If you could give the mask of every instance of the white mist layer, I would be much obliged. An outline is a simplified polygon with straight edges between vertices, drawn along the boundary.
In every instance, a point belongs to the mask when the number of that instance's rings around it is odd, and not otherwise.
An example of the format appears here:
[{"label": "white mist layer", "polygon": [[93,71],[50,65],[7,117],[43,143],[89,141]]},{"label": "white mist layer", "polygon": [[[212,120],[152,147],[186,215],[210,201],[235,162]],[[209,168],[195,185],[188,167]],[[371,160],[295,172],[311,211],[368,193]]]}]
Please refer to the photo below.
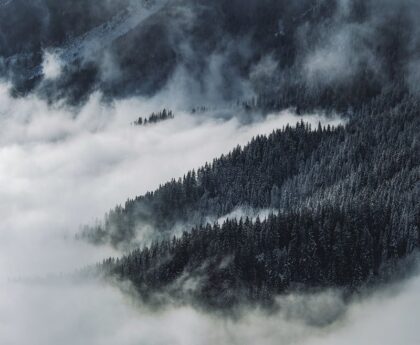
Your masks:
[{"label": "white mist layer", "polygon": [[[238,222],[241,218],[243,220],[248,218],[254,222],[258,217],[262,221],[267,219],[271,215],[277,215],[278,211],[275,209],[266,208],[262,209],[256,209],[248,207],[236,207],[232,212],[217,219],[217,223],[221,224],[227,220],[236,219]],[[210,224],[213,220],[209,219]]]},{"label": "white mist layer", "polygon": [[[7,279],[62,272],[69,272],[117,253],[109,248],[97,248],[72,240],[79,226],[101,218],[106,211],[127,199],[154,189],[167,180],[181,176],[190,169],[196,168],[230,150],[238,144],[244,145],[255,135],[266,134],[289,123],[294,124],[302,118],[286,111],[243,125],[237,119],[223,120],[210,117],[195,117],[174,108],[176,119],[145,127],[130,126],[131,122],[165,106],[160,98],[147,101],[139,99],[123,101],[108,106],[101,104],[99,95],[95,95],[77,114],[63,107],[51,107],[36,98],[12,99],[6,85],[0,86],[0,344],[11,345],[87,344],[91,345],[130,344],[292,344],[419,344],[413,323],[420,307],[420,278],[413,278],[395,293],[379,294],[351,305],[347,314],[329,327],[316,327],[313,322],[320,311],[324,318],[340,311],[343,306],[339,295],[329,291],[313,296],[289,296],[278,301],[284,307],[277,315],[267,316],[256,310],[249,310],[237,322],[204,314],[189,308],[172,308],[158,313],[148,311],[113,287],[91,282],[78,283],[62,280],[14,283]],[[336,125],[342,120],[313,115],[302,117],[315,128],[319,122]],[[241,216],[244,211],[238,210],[229,217]]]},{"label": "white mist layer", "polygon": [[418,276],[387,291],[378,292],[374,295],[351,304],[345,314],[335,322],[323,327],[317,326],[310,321],[324,317],[342,307],[342,302],[338,294],[329,291],[309,296],[287,296],[279,303],[284,307],[278,313],[269,316],[257,310],[246,310],[241,318],[234,320],[201,313],[189,307],[177,308],[169,307],[166,311],[153,312],[135,303],[113,287],[92,283],[73,283],[67,282],[0,285],[0,343],[10,345],[30,344],[35,345],[57,344],[66,345],[111,345],[115,344],[126,345],[142,344],[153,345],[205,345],[216,344],[231,345],[235,344],[248,345],[256,344],[269,345],[281,344],[324,345],[393,345],[397,344],[412,345],[420,344],[420,336],[417,330],[417,318],[420,305],[420,277]]},{"label": "white mist layer", "polygon": [[58,55],[53,52],[47,51],[44,54],[42,68],[42,72],[44,76],[44,78],[49,79],[56,79],[61,75],[62,71],[62,63]]},{"label": "white mist layer", "polygon": [[[6,277],[48,272],[67,271],[95,262],[115,253],[107,248],[97,249],[71,240],[81,225],[94,222],[117,204],[156,188],[161,184],[171,179],[180,177],[189,170],[200,166],[218,156],[229,151],[238,144],[244,145],[255,135],[268,133],[289,123],[294,124],[301,119],[287,111],[247,125],[243,125],[234,118],[228,121],[194,116],[178,111],[174,120],[162,122],[156,125],[139,127],[129,125],[139,116],[145,117],[163,106],[156,101],[129,100],[106,106],[101,103],[99,95],[95,95],[76,115],[63,107],[50,107],[42,101],[33,97],[14,99],[10,97],[6,86],[0,86],[0,203],[0,275]],[[337,125],[341,119],[328,119],[313,115],[304,118],[316,126],[318,121]]]}]

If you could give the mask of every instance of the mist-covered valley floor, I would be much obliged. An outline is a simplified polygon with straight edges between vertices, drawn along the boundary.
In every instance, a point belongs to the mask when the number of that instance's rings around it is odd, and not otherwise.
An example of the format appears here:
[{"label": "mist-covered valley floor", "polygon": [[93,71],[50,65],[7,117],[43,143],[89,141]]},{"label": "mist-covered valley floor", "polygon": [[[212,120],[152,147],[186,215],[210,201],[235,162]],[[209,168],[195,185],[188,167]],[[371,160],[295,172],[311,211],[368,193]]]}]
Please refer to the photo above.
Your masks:
[{"label": "mist-covered valley floor", "polygon": [[420,279],[417,273],[402,282],[345,301],[340,291],[332,289],[306,294],[292,293],[277,298],[280,310],[271,313],[255,307],[243,308],[234,319],[187,306],[169,305],[157,311],[143,304],[127,281],[123,287],[92,279],[72,278],[75,271],[105,258],[123,254],[107,246],[95,247],[74,239],[82,224],[91,223],[120,201],[155,188],[163,181],[184,174],[187,169],[195,168],[239,144],[245,144],[255,135],[268,133],[287,124],[294,124],[302,118],[315,126],[319,123],[337,125],[346,121],[337,116],[328,117],[312,114],[298,116],[291,111],[284,111],[247,123],[240,123],[237,119],[197,118],[186,112],[179,112],[175,119],[154,126],[138,128],[129,124],[132,120],[153,110],[159,99],[146,101],[135,99],[104,105],[94,96],[77,114],[65,107],[50,106],[35,97],[15,99],[9,95],[7,85],[1,85],[1,135],[0,164],[1,192],[0,273],[0,340],[2,344],[209,344],[280,344],[416,344],[420,340],[414,326],[420,302],[418,292]]},{"label": "mist-covered valley floor", "polygon": [[[117,256],[123,254],[110,247],[95,247],[74,239],[82,224],[92,223],[120,201],[158,187],[161,182],[184,174],[186,170],[198,167],[239,144],[246,144],[254,135],[270,133],[273,129],[298,122],[302,117],[288,111],[259,118],[255,122],[241,123],[235,118],[194,117],[188,112],[178,112],[175,119],[149,127],[137,127],[130,125],[138,116],[149,114],[161,100],[141,100],[135,99],[104,105],[95,95],[82,109],[70,110],[64,106],[51,106],[36,97],[16,99],[10,96],[8,86],[1,84],[1,136],[0,163],[1,195],[0,270],[1,274],[0,301],[0,340],[2,344],[53,344],[57,342],[77,344],[192,343],[210,343],[213,330],[223,329],[212,341],[237,342],[232,334],[237,327],[245,329],[247,323],[266,319],[270,326],[264,330],[256,330],[255,337],[267,336],[279,316],[267,317],[257,311],[242,321],[222,321],[188,307],[174,308],[154,313],[129,294],[99,281],[70,279],[77,270],[94,264],[109,256]],[[335,125],[344,121],[338,117],[328,118],[315,114],[303,117],[315,126],[319,122]],[[159,329],[171,330],[161,339]],[[300,335],[286,332],[285,336],[294,338]]]},{"label": "mist-covered valley floor", "polygon": [[[63,106],[50,106],[35,97],[16,99],[10,97],[7,86],[3,84],[1,88],[1,154],[1,182],[2,186],[1,211],[3,232],[1,232],[2,272],[11,277],[28,274],[45,273],[47,268],[53,272],[66,272],[101,260],[114,251],[90,247],[79,240],[80,250],[76,256],[66,241],[70,243],[82,225],[91,224],[98,220],[116,204],[125,202],[127,198],[145,193],[158,187],[162,182],[182,176],[186,171],[200,166],[240,144],[245,144],[256,135],[270,133],[273,129],[297,122],[302,118],[288,111],[267,116],[249,124],[242,124],[237,118],[223,119],[193,116],[188,112],[179,112],[174,120],[147,127],[135,127],[130,124],[140,116],[146,116],[159,106],[161,99],[149,100],[133,99],[116,103],[111,106],[100,102],[99,97],[93,96],[86,106],[74,112]],[[315,114],[304,117],[315,126],[320,121],[331,125],[341,123],[341,118],[327,118]],[[43,247],[50,243],[51,253]]]},{"label": "mist-covered valley floor", "polygon": [[205,313],[187,306],[183,307],[167,306],[164,310],[154,311],[118,288],[92,281],[46,280],[41,282],[1,283],[0,288],[1,295],[0,304],[0,339],[3,344],[99,344],[204,344],[297,344],[312,345],[371,344],[392,345],[398,343],[412,345],[419,344],[419,335],[416,329],[420,301],[419,297],[420,279],[418,274],[404,282],[381,289],[370,295],[361,297],[345,305],[338,292],[325,291],[312,295],[289,295],[279,298],[280,310],[272,315],[257,309],[244,309],[240,316],[234,319]]}]

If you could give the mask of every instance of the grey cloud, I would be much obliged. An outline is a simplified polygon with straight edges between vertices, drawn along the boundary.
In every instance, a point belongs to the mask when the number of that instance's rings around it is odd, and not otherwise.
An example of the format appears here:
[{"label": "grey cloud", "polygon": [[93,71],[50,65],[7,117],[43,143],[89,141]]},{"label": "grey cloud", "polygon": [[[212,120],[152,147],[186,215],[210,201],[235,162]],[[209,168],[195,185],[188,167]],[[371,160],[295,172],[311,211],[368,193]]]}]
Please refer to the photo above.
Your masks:
[{"label": "grey cloud", "polygon": [[[270,116],[252,123],[244,124],[236,118],[223,119],[219,118],[194,116],[184,111],[176,94],[164,93],[152,99],[132,99],[106,104],[102,103],[100,94],[94,95],[83,108],[71,109],[59,104],[50,105],[34,96],[16,99],[10,96],[8,86],[0,83],[0,182],[2,186],[0,193],[1,236],[0,247],[2,253],[0,263],[4,275],[26,274],[20,270],[27,267],[35,272],[66,270],[95,262],[114,252],[108,248],[101,250],[81,244],[66,244],[64,236],[71,237],[78,232],[80,225],[93,223],[117,204],[158,187],[160,183],[180,177],[188,170],[195,169],[239,144],[246,144],[254,135],[270,133],[274,129],[289,123],[294,124],[301,118],[288,111]],[[138,116],[148,116],[151,112],[162,108],[163,104],[173,106],[176,116],[173,120],[149,127],[129,126]],[[315,126],[320,121],[333,124],[340,123],[340,119],[313,115],[305,118]],[[143,226],[138,233],[139,239],[149,239],[150,230]],[[52,243],[52,252],[43,249],[42,245],[47,240]],[[74,256],[74,261],[64,259],[71,258],[73,246],[82,253]],[[55,255],[64,257],[62,263]]]},{"label": "grey cloud", "polygon": [[[91,222],[119,202],[123,202],[128,197],[154,189],[163,181],[182,175],[185,171],[199,166],[239,144],[244,144],[257,134],[266,134],[289,123],[294,124],[301,118],[290,111],[270,115],[253,123],[243,124],[237,118],[223,119],[192,116],[179,105],[175,119],[149,127],[129,126],[133,119],[161,108],[163,99],[176,106],[178,97],[171,100],[165,93],[151,99],[136,98],[107,104],[102,103],[100,94],[95,95],[81,108],[71,109],[62,104],[49,104],[34,96],[15,98],[10,96],[8,85],[0,84],[0,215],[2,219],[0,230],[0,342],[9,345],[26,343],[37,344],[75,343],[84,344],[182,343],[196,344],[206,341],[202,334],[210,334],[210,341],[219,341],[224,343],[244,341],[253,337],[265,337],[278,321],[271,319],[257,311],[238,323],[204,314],[188,307],[178,308],[173,307],[157,313],[137,304],[126,294],[111,286],[92,281],[72,281],[66,278],[27,280],[32,276],[44,276],[50,273],[68,273],[119,253],[107,247],[97,248],[72,239],[80,224]],[[318,115],[309,115],[306,119],[314,125],[321,121],[339,124],[340,118],[328,118]],[[249,323],[264,325],[266,319],[270,326],[261,333],[256,328],[245,336]],[[182,283],[189,290],[196,282],[188,279]],[[162,338],[159,331],[161,326],[170,332]],[[17,282],[13,282],[16,278],[26,278]]]},{"label": "grey cloud", "polygon": [[155,311],[143,306],[129,295],[130,288],[126,286],[124,293],[112,286],[93,281],[77,282],[61,279],[30,284],[24,283],[0,284],[0,293],[8,298],[0,298],[0,339],[2,343],[16,345],[25,343],[38,344],[122,344],[195,344],[263,344],[342,345],[351,344],[372,345],[417,344],[420,339],[416,327],[418,309],[420,305],[418,290],[420,286],[420,276],[416,275],[403,283],[388,289],[381,289],[370,295],[357,299],[346,305],[339,292],[327,291],[306,295],[291,295],[282,297],[278,302],[282,308],[270,315],[259,309],[246,308],[238,318],[229,318],[204,313],[189,307],[168,306],[165,310]]}]

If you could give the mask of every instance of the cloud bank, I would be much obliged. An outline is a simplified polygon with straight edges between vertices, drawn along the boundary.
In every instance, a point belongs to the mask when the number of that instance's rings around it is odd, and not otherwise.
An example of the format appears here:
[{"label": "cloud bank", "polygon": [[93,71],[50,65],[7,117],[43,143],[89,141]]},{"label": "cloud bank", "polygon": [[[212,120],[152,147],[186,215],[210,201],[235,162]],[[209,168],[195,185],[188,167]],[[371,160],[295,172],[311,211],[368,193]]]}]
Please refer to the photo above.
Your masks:
[{"label": "cloud bank", "polygon": [[[80,9],[68,0],[64,6],[71,14],[44,1],[0,1],[0,48],[0,74],[11,81],[19,92],[31,90],[51,100],[70,98],[77,101],[90,94],[83,107],[71,109],[60,103],[49,104],[34,95],[18,98],[10,97],[10,85],[0,84],[0,325],[0,343],[8,345],[35,344],[242,344],[301,344],[305,345],[354,344],[419,344],[416,319],[420,305],[419,275],[389,289],[383,289],[346,305],[338,291],[325,291],[310,295],[289,295],[278,299],[279,312],[269,315],[260,310],[248,309],[236,320],[207,314],[188,307],[169,306],[163,311],[152,311],[116,287],[93,281],[73,281],[67,278],[26,279],[51,273],[66,273],[120,253],[108,247],[97,248],[72,240],[80,225],[93,222],[116,204],[155,188],[161,183],[180,176],[240,144],[245,144],[254,136],[300,120],[291,110],[245,121],[231,115],[238,109],[211,110],[203,116],[192,116],[186,109],[201,103],[211,106],[260,93],[277,91],[299,82],[310,85],[312,92],[324,87],[347,86],[362,76],[382,86],[402,77],[412,92],[419,93],[419,28],[417,19],[420,7],[416,1],[373,0],[363,3],[359,1],[300,1],[291,6],[289,1],[215,1],[214,8],[203,2],[176,1],[150,16],[126,16],[125,7],[134,5],[132,1],[106,2],[98,7],[97,1],[88,1]],[[170,106],[177,118],[155,126],[141,127],[130,126],[131,121]],[[111,95],[147,94],[160,93],[152,98],[132,98],[104,104],[99,89]],[[319,120],[325,124],[339,124],[341,119],[309,114],[303,117],[315,127]],[[57,57],[47,46],[58,46],[78,57],[76,63],[65,55]],[[239,217],[249,212],[238,209],[228,217]],[[11,35],[3,35],[11,27],[16,28]],[[99,53],[89,56],[92,47]],[[268,209],[254,212],[266,215]],[[75,27],[73,17],[80,19]]]},{"label": "cloud bank", "polygon": [[[0,215],[2,219],[0,235],[0,270],[4,276],[17,276],[22,274],[66,271],[96,262],[104,257],[115,253],[111,250],[97,251],[82,244],[70,245],[64,239],[73,237],[81,225],[94,222],[117,204],[158,187],[160,183],[179,177],[191,169],[196,168],[218,156],[229,151],[238,144],[245,144],[256,134],[265,134],[288,123],[296,123],[301,117],[285,112],[244,124],[235,117],[228,118],[207,116],[194,116],[182,110],[174,100],[176,118],[153,126],[139,127],[129,125],[140,116],[147,116],[153,111],[160,110],[166,95],[149,100],[136,98],[109,104],[101,103],[101,95],[95,94],[83,108],[73,110],[59,104],[49,105],[34,96],[17,99],[10,96],[8,85],[1,84],[0,89],[0,201]],[[333,124],[341,123],[339,118],[327,118],[317,115],[310,115],[304,118],[315,126],[320,121]]]},{"label": "cloud bank", "polygon": [[[214,344],[351,344],[355,341],[361,344],[394,344],[397,338],[405,344],[415,344],[417,340],[412,319],[420,306],[420,300],[416,292],[420,286],[420,280],[417,276],[393,292],[382,292],[355,302],[346,311],[340,292],[328,291],[313,295],[291,295],[279,299],[280,311],[272,315],[253,309],[247,310],[236,320],[207,314],[188,307],[172,307],[156,312],[143,306],[128,294],[113,286],[94,281],[73,281],[66,277],[44,278],[50,273],[67,273],[118,253],[106,247],[100,249],[72,240],[80,225],[92,222],[117,203],[155,188],[168,179],[181,176],[189,169],[196,168],[239,144],[245,144],[255,135],[268,133],[289,123],[293,124],[303,118],[288,111],[258,118],[244,124],[235,117],[216,116],[192,116],[174,101],[175,119],[146,127],[130,126],[131,121],[162,108],[162,98],[144,99],[139,98],[106,104],[101,103],[101,94],[94,95],[81,109],[70,109],[59,104],[49,105],[35,96],[18,99],[10,97],[8,85],[0,85],[0,218],[0,343],[10,345],[30,343],[35,345],[64,344]],[[316,127],[318,121],[328,124],[340,124],[342,119],[307,114],[303,119]]]},{"label": "cloud bank", "polygon": [[[328,291],[312,295],[290,295],[278,300],[281,308],[277,313],[269,315],[257,309],[246,309],[241,317],[235,319],[206,314],[188,307],[171,307],[159,312],[151,311],[112,286],[91,282],[58,281],[28,284],[16,283],[0,285],[0,340],[2,344],[15,345],[30,343],[34,345],[57,344],[77,344],[102,345],[113,344],[130,345],[134,344],[163,345],[245,344],[256,344],[273,345],[277,344],[330,345],[365,344],[390,345],[399,344],[414,345],[419,343],[420,337],[417,331],[417,317],[420,306],[420,276],[417,275],[404,283],[386,290],[379,291],[369,297],[354,301],[346,310],[339,293]],[[323,324],[321,318],[332,318]]]}]

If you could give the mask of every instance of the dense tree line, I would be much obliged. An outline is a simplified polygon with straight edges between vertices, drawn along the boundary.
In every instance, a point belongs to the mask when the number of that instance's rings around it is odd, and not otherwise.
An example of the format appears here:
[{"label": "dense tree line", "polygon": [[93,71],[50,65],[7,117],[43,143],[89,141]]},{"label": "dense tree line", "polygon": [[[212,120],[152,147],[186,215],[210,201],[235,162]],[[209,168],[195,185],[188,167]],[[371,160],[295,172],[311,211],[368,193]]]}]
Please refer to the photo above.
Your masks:
[{"label": "dense tree line", "polygon": [[134,125],[139,126],[145,126],[149,124],[155,124],[159,122],[168,120],[174,118],[174,114],[173,111],[164,109],[162,111],[155,113],[154,112],[147,118],[139,117],[134,123]]},{"label": "dense tree line", "polygon": [[396,106],[401,102],[405,101],[406,96],[409,95],[414,98],[420,96],[410,90],[405,77],[398,77],[388,84],[377,82],[370,76],[366,74],[362,74],[349,80],[346,84],[332,83],[328,85],[313,85],[301,78],[295,73],[286,75],[280,90],[276,87],[270,88],[263,92],[259,92],[257,96],[250,99],[236,101],[238,106],[249,112],[258,111],[268,112],[279,111],[289,108],[294,108],[298,114],[318,110],[329,113],[336,112],[349,115],[356,114],[363,114],[369,108],[371,112],[377,112],[384,111]]},{"label": "dense tree line", "polygon": [[[213,307],[232,306],[241,301],[270,301],[273,296],[298,286],[309,287],[333,286],[355,288],[368,281],[374,281],[385,271],[392,272],[395,265],[418,248],[420,243],[420,103],[416,97],[404,96],[397,102],[388,97],[375,98],[349,115],[349,121],[345,126],[310,129],[308,125],[302,122],[293,127],[288,126],[267,136],[258,136],[243,148],[239,147],[199,169],[188,173],[179,181],[172,180],[155,191],[132,200],[110,212],[104,224],[89,232],[92,240],[109,241],[115,245],[132,240],[143,224],[150,224],[163,233],[149,246],[139,249],[120,259],[108,259],[101,267],[108,273],[131,280],[144,298],[154,299],[157,295],[188,299]],[[230,219],[221,224],[206,224],[209,215],[216,217],[228,214],[237,207],[268,208],[274,211],[267,219]],[[184,234],[180,237],[170,237],[173,226],[178,223],[184,224]]]},{"label": "dense tree line", "polygon": [[268,208],[288,210],[321,200],[333,200],[350,204],[357,200],[365,200],[367,196],[380,195],[385,200],[392,197],[407,208],[407,195],[416,196],[419,164],[419,102],[414,98],[407,97],[395,106],[386,109],[383,103],[391,100],[387,98],[374,100],[352,116],[345,127],[310,129],[307,124],[300,123],[295,127],[288,126],[273,132],[269,137],[257,136],[245,148],[238,147],[231,152],[195,171],[188,172],[182,179],[170,181],[155,191],[131,200],[109,212],[103,223],[85,230],[84,236],[95,242],[109,242],[116,246],[131,241],[144,226],[151,226],[163,233],[170,233],[177,224],[199,225],[211,217],[215,219],[243,206],[259,209]]},{"label": "dense tree line", "polygon": [[141,231],[142,227],[150,226],[162,232],[170,232],[177,223],[199,224],[210,216],[218,217],[230,212],[237,206],[247,205],[256,208],[263,208],[271,206],[271,198],[273,189],[298,173],[301,164],[306,161],[317,148],[324,138],[331,137],[343,137],[344,127],[333,129],[329,127],[312,131],[309,125],[302,122],[295,127],[290,126],[274,131],[269,137],[261,136],[256,137],[244,149],[238,146],[232,152],[217,159],[196,171],[190,171],[181,179],[171,181],[163,185],[157,190],[127,201],[123,207],[119,206],[109,212],[104,222],[93,228],[86,228],[84,232],[85,237],[95,242],[109,241],[117,246],[121,243],[131,241],[136,235],[137,230]]},{"label": "dense tree line", "polygon": [[[312,287],[341,286],[355,288],[368,281],[375,280],[382,271],[390,270],[401,259],[413,252],[420,244],[420,102],[415,98],[406,96],[396,103],[390,97],[376,98],[350,115],[346,126],[310,129],[308,125],[302,122],[293,127],[288,126],[267,136],[258,136],[243,148],[239,147],[199,169],[188,173],[179,181],[172,180],[155,191],[132,200],[110,212],[103,226],[99,226],[93,236],[97,240],[109,240],[116,245],[135,236],[135,229],[148,222],[168,236],[176,222],[195,225],[190,232],[185,224],[182,237],[165,237],[120,259],[108,259],[101,268],[119,277],[130,279],[145,298],[154,298],[156,291],[178,298],[189,298],[212,307],[231,306],[241,301],[270,301],[273,296],[296,286]],[[207,217],[225,215],[241,205],[258,209],[270,208],[275,212],[266,219],[230,219],[221,224],[205,224]]]},{"label": "dense tree line", "polygon": [[[392,269],[394,264],[414,251],[419,244],[419,220],[402,226],[401,222],[408,222],[407,215],[393,216],[391,209],[383,210],[378,203],[355,203],[346,207],[333,203],[322,203],[313,208],[301,208],[297,210],[270,216],[262,222],[258,217],[254,222],[248,219],[226,220],[221,226],[217,224],[197,227],[179,237],[155,243],[141,250],[136,250],[124,258],[106,260],[101,267],[109,274],[132,281],[144,299],[158,303],[157,296],[165,296],[214,308],[230,308],[241,302],[271,302],[273,297],[300,285],[304,287],[337,287],[356,288],[367,281],[374,281],[381,271]],[[400,222],[392,226],[393,221]]]}]

